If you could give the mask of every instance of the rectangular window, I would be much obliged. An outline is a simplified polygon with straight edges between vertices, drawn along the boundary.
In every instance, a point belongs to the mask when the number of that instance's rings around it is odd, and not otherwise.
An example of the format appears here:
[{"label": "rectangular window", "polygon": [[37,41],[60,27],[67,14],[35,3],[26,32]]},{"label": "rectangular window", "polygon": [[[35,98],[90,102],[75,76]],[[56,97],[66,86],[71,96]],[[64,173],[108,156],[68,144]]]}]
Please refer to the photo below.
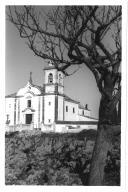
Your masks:
[{"label": "rectangular window", "polygon": [[68,106],[66,106],[66,112],[68,112]]},{"label": "rectangular window", "polygon": [[84,114],[84,109],[83,111],[83,116]]},{"label": "rectangular window", "polygon": [[51,102],[49,102],[49,107],[51,104]]},{"label": "rectangular window", "polygon": [[5,115],[7,116],[7,120],[9,120],[9,114]]},{"label": "rectangular window", "polygon": [[73,113],[75,113],[75,108],[73,106]]},{"label": "rectangular window", "polygon": [[28,100],[27,103],[27,107],[31,107],[31,100]]},{"label": "rectangular window", "polygon": [[6,124],[9,124],[10,122],[9,118],[9,114],[7,114],[6,117]]}]

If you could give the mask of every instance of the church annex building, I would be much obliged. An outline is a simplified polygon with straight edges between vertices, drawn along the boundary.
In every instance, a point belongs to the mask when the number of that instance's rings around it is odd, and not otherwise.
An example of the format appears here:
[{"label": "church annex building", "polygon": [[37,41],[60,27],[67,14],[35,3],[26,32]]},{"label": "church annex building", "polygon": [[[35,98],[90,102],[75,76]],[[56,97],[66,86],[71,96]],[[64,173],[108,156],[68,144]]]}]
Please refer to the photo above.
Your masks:
[{"label": "church annex building", "polygon": [[45,132],[49,131],[56,132],[64,132],[79,131],[83,129],[97,129],[97,124],[98,120],[91,117],[91,111],[89,110],[87,105],[83,106],[78,101],[74,100],[67,96],[64,92],[64,74],[56,69],[50,62],[48,67],[44,68],[44,83],[43,87],[39,86],[33,84],[32,79],[32,73],[30,73],[30,78],[27,84],[24,88],[19,89],[17,93],[6,96],[5,100],[6,102],[6,110],[5,108],[6,114],[6,131],[18,131],[27,130],[40,129]]}]

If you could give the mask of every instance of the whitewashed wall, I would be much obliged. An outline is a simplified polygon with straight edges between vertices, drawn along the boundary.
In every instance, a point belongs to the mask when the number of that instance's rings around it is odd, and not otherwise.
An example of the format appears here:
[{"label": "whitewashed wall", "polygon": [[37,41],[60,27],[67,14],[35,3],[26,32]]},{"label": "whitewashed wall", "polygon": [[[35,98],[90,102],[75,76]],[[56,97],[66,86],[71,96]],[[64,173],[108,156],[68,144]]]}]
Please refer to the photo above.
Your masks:
[{"label": "whitewashed wall", "polygon": [[[62,85],[63,87],[64,85],[64,74],[60,71],[59,70],[57,74],[58,76],[57,83]],[[59,76],[60,74],[62,78],[60,82],[59,78],[60,80]]]},{"label": "whitewashed wall", "polygon": [[79,108],[79,115],[91,116],[91,111],[84,109]]},{"label": "whitewashed wall", "polygon": [[38,121],[39,111],[39,107],[38,109],[39,105],[39,97],[33,97],[33,109],[35,110],[34,115],[34,120],[33,118],[34,122],[33,120],[34,124],[34,127],[38,127]]},{"label": "whitewashed wall", "polygon": [[[43,97],[38,96],[34,96],[31,94],[26,93],[24,97],[18,98],[17,99],[16,112],[17,110],[16,117],[16,124],[25,124],[26,122],[26,114],[33,114],[33,120],[32,120],[36,128],[37,127],[38,127],[40,122],[42,121],[42,111],[43,113],[42,106],[42,100],[41,98]],[[31,108],[36,111],[33,112],[29,109],[25,110],[27,107],[27,100],[31,99],[29,100],[31,100]]]},{"label": "whitewashed wall", "polygon": [[55,85],[53,84],[47,84],[49,85],[45,86],[45,92],[48,93],[54,93],[55,91]]},{"label": "whitewashed wall", "polygon": [[58,96],[58,120],[63,120],[64,116],[64,97],[60,96]]},{"label": "whitewashed wall", "polygon": [[[45,95],[44,98],[44,124],[50,125],[51,124],[55,121],[55,95]],[[49,105],[49,102],[51,102],[51,105]],[[49,121],[50,119],[50,123]]]},{"label": "whitewashed wall", "polygon": [[40,96],[40,123],[44,122],[43,121],[43,96]]},{"label": "whitewashed wall", "polygon": [[[78,121],[79,120],[78,113],[78,104],[66,101],[64,103],[64,120],[67,121]],[[68,112],[66,112],[66,106],[68,106]],[[75,108],[75,113],[73,113],[73,108]]]},{"label": "whitewashed wall", "polygon": [[58,93],[63,94],[64,92],[64,87],[60,85],[58,85]]},{"label": "whitewashed wall", "polygon": [[[5,108],[6,118],[7,117],[8,114],[9,116],[10,124],[8,125],[13,125],[14,123],[14,110],[15,98],[6,98],[6,103]],[[6,119],[5,117],[5,121]]]},{"label": "whitewashed wall", "polygon": [[97,130],[97,125],[87,125],[83,124],[78,126],[79,125],[69,124],[56,124],[56,127],[55,132],[65,133],[63,132],[67,133],[65,132],[79,132],[83,130],[87,130],[92,129]]}]

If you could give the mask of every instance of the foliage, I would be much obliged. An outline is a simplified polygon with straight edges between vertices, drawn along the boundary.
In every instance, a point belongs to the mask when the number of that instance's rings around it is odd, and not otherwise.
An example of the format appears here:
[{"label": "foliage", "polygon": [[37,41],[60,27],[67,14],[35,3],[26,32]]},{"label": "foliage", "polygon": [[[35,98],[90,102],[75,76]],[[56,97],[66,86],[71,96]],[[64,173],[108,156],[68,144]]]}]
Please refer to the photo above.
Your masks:
[{"label": "foliage", "polygon": [[[5,171],[6,175],[5,179],[8,186],[13,184],[18,185],[87,185],[89,171],[92,154],[96,132],[97,131],[92,130],[88,130],[90,131],[86,131],[79,133],[75,134],[57,134],[49,133],[49,134],[38,132],[26,132],[14,133],[6,134],[5,142],[6,146],[6,158]],[[114,159],[117,159],[116,155]],[[119,170],[116,171],[119,173]]]}]

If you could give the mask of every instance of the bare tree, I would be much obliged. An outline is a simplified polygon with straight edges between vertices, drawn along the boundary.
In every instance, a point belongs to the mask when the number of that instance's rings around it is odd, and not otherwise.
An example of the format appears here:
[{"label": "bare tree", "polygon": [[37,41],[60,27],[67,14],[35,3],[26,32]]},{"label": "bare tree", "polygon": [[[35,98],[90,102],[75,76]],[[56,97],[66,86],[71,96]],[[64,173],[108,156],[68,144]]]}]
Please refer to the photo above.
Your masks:
[{"label": "bare tree", "polygon": [[75,65],[79,67],[82,64],[87,66],[93,74],[95,78],[97,86],[101,94],[101,98],[99,110],[99,121],[96,141],[92,158],[89,181],[89,185],[103,185],[104,175],[104,170],[107,153],[111,146],[113,136],[120,130],[120,122],[118,116],[120,116],[120,110],[117,111],[117,104],[119,105],[118,109],[120,109],[121,91],[121,74],[120,70],[121,58],[121,14],[122,16],[121,6],[78,6],[52,7],[45,17],[41,7],[23,6],[25,7],[8,7],[8,18],[15,26],[18,30],[21,38],[25,38],[28,45],[35,55],[47,60],[51,60],[57,69],[61,71],[66,75],[70,75],[68,69]]}]

